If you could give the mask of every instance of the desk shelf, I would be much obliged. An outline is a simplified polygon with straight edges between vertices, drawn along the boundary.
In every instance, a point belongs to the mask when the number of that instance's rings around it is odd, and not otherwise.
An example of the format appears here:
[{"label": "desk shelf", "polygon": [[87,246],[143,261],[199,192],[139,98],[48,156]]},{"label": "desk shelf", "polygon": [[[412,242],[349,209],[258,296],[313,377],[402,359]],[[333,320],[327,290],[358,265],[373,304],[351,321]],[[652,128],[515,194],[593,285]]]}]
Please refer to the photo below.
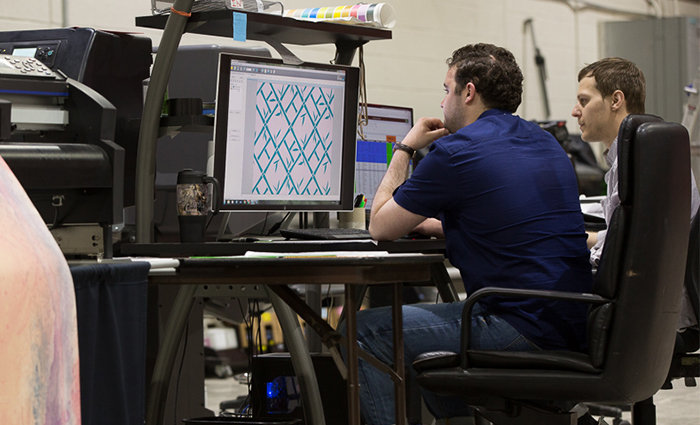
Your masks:
[{"label": "desk shelf", "polygon": [[[153,207],[155,172],[155,157],[157,138],[165,133],[178,132],[178,127],[161,121],[160,112],[174,55],[184,32],[233,38],[233,11],[227,10],[195,12],[188,16],[174,14],[154,15],[135,17],[136,26],[164,30],[152,72],[150,86],[145,101],[140,131],[136,173],[136,195],[135,199],[136,225],[136,240],[141,243],[151,242],[153,227]],[[273,44],[319,45],[333,43],[336,47],[335,64],[351,65],[356,50],[371,40],[388,40],[392,38],[391,30],[324,22],[313,22],[269,14],[238,10],[234,13],[246,14],[246,39],[263,41]],[[208,126],[193,123],[187,130],[209,132]],[[184,0],[183,11],[191,10],[193,0]]]},{"label": "desk shelf", "polygon": [[[316,22],[304,21],[276,15],[235,10],[235,13],[247,14],[247,39],[252,40],[263,41],[267,37],[271,37],[279,42],[300,45],[339,44],[348,44],[358,46],[373,40],[384,40],[393,38],[391,30],[324,22]],[[185,32],[199,34],[233,38],[233,11],[227,10],[193,12],[185,27]],[[136,25],[142,27],[164,29],[169,15],[148,16],[136,17]]]}]

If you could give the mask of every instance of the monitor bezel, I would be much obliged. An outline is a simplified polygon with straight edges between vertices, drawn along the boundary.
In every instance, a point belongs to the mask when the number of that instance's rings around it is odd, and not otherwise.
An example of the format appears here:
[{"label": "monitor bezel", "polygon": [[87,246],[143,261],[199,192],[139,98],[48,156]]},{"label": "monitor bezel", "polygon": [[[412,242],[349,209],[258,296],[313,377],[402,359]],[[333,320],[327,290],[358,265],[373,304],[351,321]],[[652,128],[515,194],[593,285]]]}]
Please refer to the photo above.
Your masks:
[{"label": "monitor bezel", "polygon": [[[409,132],[415,124],[414,117],[414,107],[400,106],[391,104],[368,103],[359,105],[361,111],[366,105],[367,109],[367,120],[371,121],[370,117],[376,118],[376,116],[370,114],[369,108],[373,108],[390,111],[400,111],[409,114]],[[364,195],[367,201],[365,206],[368,213],[371,209],[372,203],[375,193],[361,193],[360,189],[356,186],[356,196],[360,194]],[[423,156],[423,153],[419,150],[411,160],[411,165],[409,168],[409,176],[418,164],[418,163]],[[360,142],[375,141],[361,138],[358,131],[356,138],[356,145]],[[357,181],[360,177],[357,173],[357,166],[358,162],[356,160],[356,173],[355,178]],[[381,140],[377,143],[393,143],[393,142],[386,140]],[[358,154],[356,151],[356,157]]]},{"label": "monitor bezel", "polygon": [[[353,209],[356,145],[357,119],[359,100],[359,68],[350,66],[309,62],[304,62],[300,64],[288,64],[279,59],[228,53],[220,52],[217,79],[217,91],[214,130],[214,147],[213,176],[222,184],[220,196],[216,196],[219,210],[227,212],[244,211],[288,211],[292,212],[311,211],[319,212],[326,211],[349,211]],[[341,156],[341,165],[340,198],[338,202],[318,201],[306,204],[224,204],[223,193],[223,185],[225,181],[226,165],[226,141],[228,121],[228,104],[229,96],[228,85],[231,69],[231,60],[238,60],[253,64],[260,64],[293,67],[298,67],[332,71],[341,69],[346,71],[344,105],[345,117],[343,125],[343,144]]]},{"label": "monitor bezel", "polygon": [[414,107],[400,106],[387,104],[369,103],[359,105],[362,107],[366,106],[368,108],[374,108],[381,109],[402,111],[406,112],[410,112],[410,121],[411,129],[415,125],[414,118]]}]

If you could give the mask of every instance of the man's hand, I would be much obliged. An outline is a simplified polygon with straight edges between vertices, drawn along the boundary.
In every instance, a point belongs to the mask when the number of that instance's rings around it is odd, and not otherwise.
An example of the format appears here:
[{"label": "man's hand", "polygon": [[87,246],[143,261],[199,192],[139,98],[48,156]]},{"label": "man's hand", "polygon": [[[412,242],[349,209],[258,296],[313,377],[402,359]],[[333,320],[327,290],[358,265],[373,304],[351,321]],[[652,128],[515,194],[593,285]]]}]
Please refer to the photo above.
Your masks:
[{"label": "man's hand", "polygon": [[441,221],[435,218],[428,218],[422,222],[415,227],[412,232],[418,233],[427,236],[439,238],[441,239],[444,238],[444,234],[442,225]]},{"label": "man's hand", "polygon": [[405,137],[401,143],[417,150],[421,149],[429,145],[436,140],[449,134],[449,131],[444,127],[444,123],[439,118],[422,117],[418,121]]}]

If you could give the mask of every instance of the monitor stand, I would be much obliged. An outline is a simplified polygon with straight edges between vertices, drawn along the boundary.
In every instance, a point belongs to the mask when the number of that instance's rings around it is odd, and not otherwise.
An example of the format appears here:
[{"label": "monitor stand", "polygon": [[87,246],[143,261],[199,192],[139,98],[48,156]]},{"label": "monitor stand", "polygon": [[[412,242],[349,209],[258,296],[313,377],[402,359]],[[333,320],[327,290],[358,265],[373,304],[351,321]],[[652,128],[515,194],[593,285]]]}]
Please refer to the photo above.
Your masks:
[{"label": "monitor stand", "polygon": [[[266,236],[270,233],[274,233],[275,229],[271,232],[276,225],[279,228],[286,228],[297,213],[291,213],[283,219],[281,214],[286,213],[272,212],[266,213],[256,212],[227,212],[221,211],[222,218],[216,238],[216,242],[227,242],[239,237],[239,235],[252,234]],[[234,221],[231,221],[232,217]]]}]

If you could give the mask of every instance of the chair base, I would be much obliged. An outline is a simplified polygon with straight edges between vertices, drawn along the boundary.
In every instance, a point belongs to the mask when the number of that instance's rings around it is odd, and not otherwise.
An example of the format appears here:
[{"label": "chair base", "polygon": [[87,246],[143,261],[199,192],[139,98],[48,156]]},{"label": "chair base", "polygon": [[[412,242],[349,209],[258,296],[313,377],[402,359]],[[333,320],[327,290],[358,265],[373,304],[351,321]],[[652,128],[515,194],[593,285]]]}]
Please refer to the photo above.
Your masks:
[{"label": "chair base", "polygon": [[621,406],[621,407],[587,403],[586,405],[589,409],[589,413],[594,417],[602,417],[607,418],[611,421],[612,425],[630,425],[630,422],[622,419],[622,411],[631,411],[630,406]]},{"label": "chair base", "polygon": [[504,411],[488,410],[481,407],[475,407],[481,416],[494,424],[501,425],[577,425],[578,417],[577,413],[573,412],[556,412],[539,408],[531,405],[525,404],[507,403],[507,407]]},{"label": "chair base", "polygon": [[656,407],[653,401],[653,396],[647,399],[636,403],[632,406],[632,423],[636,425],[656,425]]}]

